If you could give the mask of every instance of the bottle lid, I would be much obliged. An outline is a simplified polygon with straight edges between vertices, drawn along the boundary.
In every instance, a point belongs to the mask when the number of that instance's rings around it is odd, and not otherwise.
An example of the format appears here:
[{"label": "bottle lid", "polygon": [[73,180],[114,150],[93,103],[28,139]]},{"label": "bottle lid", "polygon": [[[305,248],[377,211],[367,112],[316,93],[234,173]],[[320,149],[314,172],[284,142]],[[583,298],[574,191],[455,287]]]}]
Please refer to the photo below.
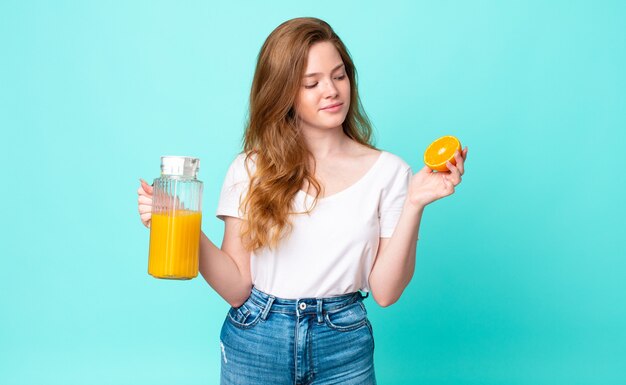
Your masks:
[{"label": "bottle lid", "polygon": [[199,158],[180,156],[161,156],[161,175],[180,176],[196,178],[199,170],[199,166],[200,162]]}]

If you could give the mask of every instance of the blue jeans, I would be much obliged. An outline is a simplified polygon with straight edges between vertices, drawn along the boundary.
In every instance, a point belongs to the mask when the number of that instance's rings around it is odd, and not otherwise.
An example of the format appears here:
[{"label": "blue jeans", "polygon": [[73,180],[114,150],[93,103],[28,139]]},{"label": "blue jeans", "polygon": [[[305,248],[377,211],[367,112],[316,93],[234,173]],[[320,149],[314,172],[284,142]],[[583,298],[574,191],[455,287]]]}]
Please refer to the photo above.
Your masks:
[{"label": "blue jeans", "polygon": [[376,384],[373,361],[374,343],[372,328],[363,301],[367,297],[358,292],[327,298],[281,299],[262,292],[253,287],[250,297],[238,308],[230,308],[221,330],[220,341],[221,351],[221,385],[299,385],[354,384],[365,385]]}]

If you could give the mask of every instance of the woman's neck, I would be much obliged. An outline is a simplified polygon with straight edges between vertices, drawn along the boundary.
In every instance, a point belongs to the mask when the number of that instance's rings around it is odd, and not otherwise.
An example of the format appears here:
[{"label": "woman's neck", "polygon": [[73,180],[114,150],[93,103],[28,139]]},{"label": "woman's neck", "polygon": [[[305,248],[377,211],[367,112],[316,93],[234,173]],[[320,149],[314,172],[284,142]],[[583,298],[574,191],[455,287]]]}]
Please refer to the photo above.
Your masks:
[{"label": "woman's neck", "polygon": [[321,160],[336,155],[345,153],[352,143],[351,139],[344,133],[342,127],[340,126],[334,129],[310,130],[303,130],[304,139],[307,147],[314,157],[316,159]]}]

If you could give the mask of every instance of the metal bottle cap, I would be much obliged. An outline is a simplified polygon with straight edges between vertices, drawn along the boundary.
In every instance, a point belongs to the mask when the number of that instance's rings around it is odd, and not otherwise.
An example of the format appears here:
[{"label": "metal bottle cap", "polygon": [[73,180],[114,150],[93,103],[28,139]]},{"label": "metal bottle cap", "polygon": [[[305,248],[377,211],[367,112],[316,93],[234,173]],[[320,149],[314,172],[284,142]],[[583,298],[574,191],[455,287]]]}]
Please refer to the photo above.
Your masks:
[{"label": "metal bottle cap", "polygon": [[196,178],[199,170],[199,166],[200,162],[199,158],[180,156],[161,156],[161,175],[180,176]]}]

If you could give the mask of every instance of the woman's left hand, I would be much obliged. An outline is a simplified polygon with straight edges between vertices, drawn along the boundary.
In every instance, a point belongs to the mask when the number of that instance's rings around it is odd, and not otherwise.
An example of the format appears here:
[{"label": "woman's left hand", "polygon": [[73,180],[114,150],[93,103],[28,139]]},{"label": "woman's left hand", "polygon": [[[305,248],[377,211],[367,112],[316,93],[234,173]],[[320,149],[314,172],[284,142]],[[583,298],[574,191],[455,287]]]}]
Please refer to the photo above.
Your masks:
[{"label": "woman's left hand", "polygon": [[460,184],[464,173],[464,161],[466,160],[468,148],[462,149],[462,155],[457,151],[454,156],[456,162],[456,166],[449,162],[446,164],[449,171],[445,172],[434,172],[428,166],[424,166],[421,170],[414,174],[410,182],[408,194],[409,203],[418,207],[423,207],[441,198],[451,195],[455,191],[455,187]]}]

